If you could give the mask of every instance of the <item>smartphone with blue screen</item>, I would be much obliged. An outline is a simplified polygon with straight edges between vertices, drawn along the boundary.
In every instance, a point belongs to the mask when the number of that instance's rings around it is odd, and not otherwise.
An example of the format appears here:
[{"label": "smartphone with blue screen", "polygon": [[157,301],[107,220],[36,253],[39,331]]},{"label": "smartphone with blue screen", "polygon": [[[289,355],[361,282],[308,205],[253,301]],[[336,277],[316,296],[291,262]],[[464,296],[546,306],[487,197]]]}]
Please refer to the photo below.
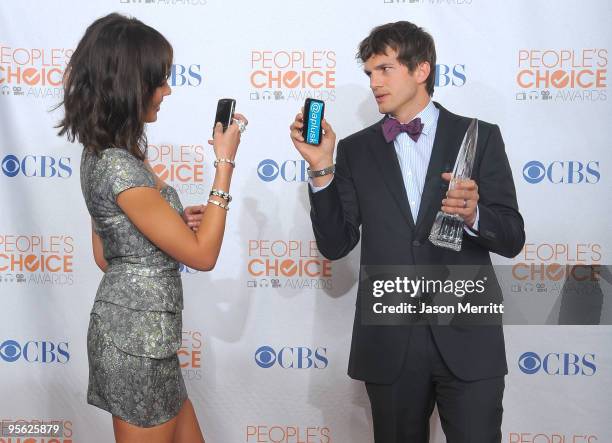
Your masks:
[{"label": "smartphone with blue screen", "polygon": [[325,104],[323,101],[315,99],[307,98],[305,101],[303,119],[304,117],[304,124],[302,132],[303,137],[306,143],[313,145],[319,145],[322,138],[322,122],[324,115]]}]

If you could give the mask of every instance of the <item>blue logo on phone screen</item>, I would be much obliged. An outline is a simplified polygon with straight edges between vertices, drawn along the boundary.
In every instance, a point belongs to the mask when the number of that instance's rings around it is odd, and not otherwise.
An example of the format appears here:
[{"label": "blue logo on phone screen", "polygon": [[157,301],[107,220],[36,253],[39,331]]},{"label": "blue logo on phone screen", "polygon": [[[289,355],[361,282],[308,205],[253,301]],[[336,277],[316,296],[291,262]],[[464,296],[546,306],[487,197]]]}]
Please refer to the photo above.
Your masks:
[{"label": "blue logo on phone screen", "polygon": [[322,116],[323,104],[316,102],[311,102],[308,118],[308,122],[307,143],[312,144],[319,144],[320,140],[320,132]]}]

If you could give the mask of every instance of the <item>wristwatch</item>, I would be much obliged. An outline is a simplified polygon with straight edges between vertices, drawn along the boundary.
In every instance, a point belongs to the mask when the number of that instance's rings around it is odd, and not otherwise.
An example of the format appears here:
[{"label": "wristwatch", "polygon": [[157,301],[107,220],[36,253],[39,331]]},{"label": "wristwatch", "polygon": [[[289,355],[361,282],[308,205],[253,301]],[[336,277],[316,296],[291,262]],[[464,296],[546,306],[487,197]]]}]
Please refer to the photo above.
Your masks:
[{"label": "wristwatch", "polygon": [[335,164],[332,164],[332,165],[320,170],[312,170],[309,168],[307,168],[307,172],[309,177],[311,178],[320,177],[335,173]]}]

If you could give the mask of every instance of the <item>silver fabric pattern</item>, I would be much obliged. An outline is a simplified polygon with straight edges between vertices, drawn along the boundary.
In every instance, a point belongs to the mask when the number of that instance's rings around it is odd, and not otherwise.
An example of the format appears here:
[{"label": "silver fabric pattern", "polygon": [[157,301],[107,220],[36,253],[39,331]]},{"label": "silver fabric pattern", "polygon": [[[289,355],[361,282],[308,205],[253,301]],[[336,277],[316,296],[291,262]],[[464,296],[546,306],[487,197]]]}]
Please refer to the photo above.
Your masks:
[{"label": "silver fabric pattern", "polygon": [[[108,148],[99,155],[83,150],[80,171],[82,192],[96,232],[101,238],[108,267],[98,289],[92,310],[87,340],[89,365],[88,403],[95,405],[128,422],[143,427],[155,426],[175,417],[187,396],[177,356],[181,341],[183,298],[179,264],[149,241],[131,222],[118,205],[116,199],[121,192],[134,187],[157,187],[154,175],[141,161],[124,149]],[[159,191],[173,209],[182,214],[183,208],[174,187],[166,186]]]}]

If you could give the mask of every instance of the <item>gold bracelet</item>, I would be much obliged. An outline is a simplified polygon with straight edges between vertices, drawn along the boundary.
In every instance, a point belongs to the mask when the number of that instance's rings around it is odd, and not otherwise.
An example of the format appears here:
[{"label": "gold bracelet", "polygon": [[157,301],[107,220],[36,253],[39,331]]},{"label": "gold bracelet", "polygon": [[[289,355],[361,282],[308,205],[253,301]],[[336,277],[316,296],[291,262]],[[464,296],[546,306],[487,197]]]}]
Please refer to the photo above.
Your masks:
[{"label": "gold bracelet", "polygon": [[220,207],[221,208],[226,209],[224,210],[229,211],[229,206],[225,204],[221,203],[220,202],[215,200],[209,199],[208,202],[209,203],[213,204]]}]

